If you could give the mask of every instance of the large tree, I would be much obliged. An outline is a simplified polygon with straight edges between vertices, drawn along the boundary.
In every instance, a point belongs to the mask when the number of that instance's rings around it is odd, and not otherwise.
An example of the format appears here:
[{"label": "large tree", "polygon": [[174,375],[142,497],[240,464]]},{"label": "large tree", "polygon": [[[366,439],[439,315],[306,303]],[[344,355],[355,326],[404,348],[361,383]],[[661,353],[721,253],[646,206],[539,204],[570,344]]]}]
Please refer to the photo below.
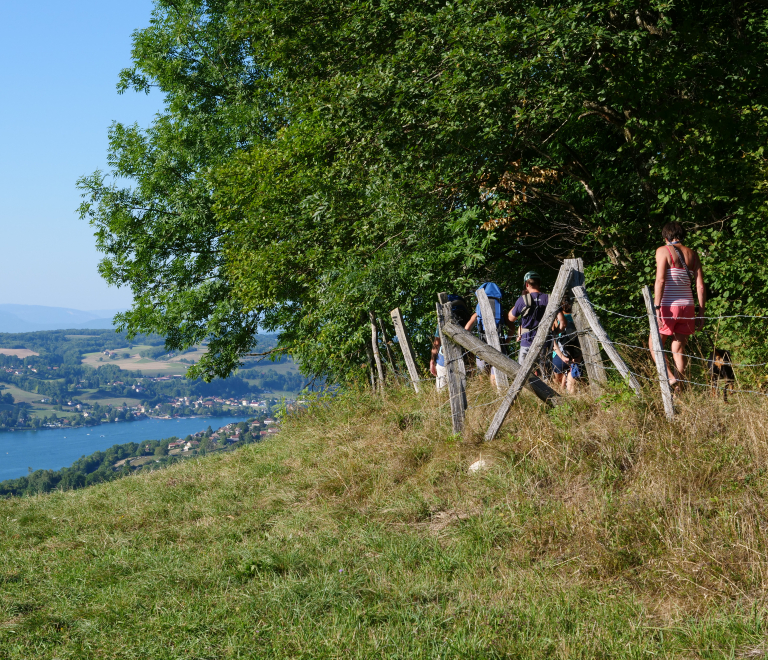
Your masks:
[{"label": "large tree", "polygon": [[[215,349],[199,373],[224,375],[252,345],[255,324],[282,329],[282,347],[298,356],[306,372],[339,380],[355,376],[364,362],[367,310],[381,314],[399,304],[423,341],[432,328],[435,292],[445,288],[469,294],[479,280],[494,279],[514,294],[524,271],[534,267],[551,277],[563,256],[584,256],[591,289],[597,300],[621,312],[640,308],[639,286],[652,278],[652,252],[662,224],[676,218],[693,230],[691,244],[702,251],[714,313],[764,313],[768,307],[764,230],[763,154],[768,87],[768,10],[764,2],[648,2],[623,0],[574,3],[540,1],[384,2],[339,0],[199,2],[158,0],[151,28],[135,34],[134,69],[124,75],[123,86],[159,85],[168,98],[167,112],[147,132],[115,126],[111,151],[117,175],[137,181],[130,191],[107,186],[100,174],[83,181],[90,197],[82,212],[98,225],[106,278],[133,287],[138,302],[124,320],[130,329],[162,332],[173,349],[209,336]],[[724,322],[719,331],[732,346],[767,333],[763,322]],[[616,324],[617,332],[640,332],[638,326]]]}]

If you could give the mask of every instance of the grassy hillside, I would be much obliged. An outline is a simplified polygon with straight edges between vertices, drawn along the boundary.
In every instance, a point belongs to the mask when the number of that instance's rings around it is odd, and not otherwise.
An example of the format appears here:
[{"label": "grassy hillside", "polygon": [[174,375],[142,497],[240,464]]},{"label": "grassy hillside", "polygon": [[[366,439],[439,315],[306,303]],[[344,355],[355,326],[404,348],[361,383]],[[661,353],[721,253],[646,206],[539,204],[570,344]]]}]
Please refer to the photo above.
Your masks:
[{"label": "grassy hillside", "polygon": [[[617,390],[597,401],[584,397],[550,414],[527,396],[513,410],[500,438],[488,446],[477,444],[493,406],[472,408],[465,440],[451,436],[446,402],[432,391],[420,396],[401,389],[384,398],[355,392],[287,421],[280,435],[265,443],[84,490],[0,502],[0,658],[623,658],[709,658],[764,657],[768,542],[766,401],[742,398],[728,405],[695,396],[680,403],[681,415],[670,426],[654,402],[634,402]],[[475,383],[469,397],[476,404],[492,401],[496,395]],[[481,456],[491,467],[470,475],[466,468]]]}]

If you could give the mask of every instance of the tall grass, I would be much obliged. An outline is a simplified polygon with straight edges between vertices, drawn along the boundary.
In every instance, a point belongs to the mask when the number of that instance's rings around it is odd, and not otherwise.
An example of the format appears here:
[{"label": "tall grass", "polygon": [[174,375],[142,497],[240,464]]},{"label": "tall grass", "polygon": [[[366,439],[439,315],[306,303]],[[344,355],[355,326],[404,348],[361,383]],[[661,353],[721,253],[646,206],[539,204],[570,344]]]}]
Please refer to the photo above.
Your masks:
[{"label": "tall grass", "polygon": [[[730,404],[692,393],[680,398],[678,418],[669,424],[652,395],[636,400],[620,388],[609,388],[598,400],[584,394],[548,413],[533,397],[521,397],[494,443],[480,443],[498,396],[481,380],[470,384],[466,436],[453,437],[445,395],[392,388],[382,397],[366,391],[349,392],[287,419],[278,438],[223,456],[214,456],[84,490],[0,502],[0,658],[638,658],[652,656],[682,658],[764,657],[766,568],[768,406],[763,398],[736,396]],[[489,468],[469,475],[467,467],[482,456]]]}]

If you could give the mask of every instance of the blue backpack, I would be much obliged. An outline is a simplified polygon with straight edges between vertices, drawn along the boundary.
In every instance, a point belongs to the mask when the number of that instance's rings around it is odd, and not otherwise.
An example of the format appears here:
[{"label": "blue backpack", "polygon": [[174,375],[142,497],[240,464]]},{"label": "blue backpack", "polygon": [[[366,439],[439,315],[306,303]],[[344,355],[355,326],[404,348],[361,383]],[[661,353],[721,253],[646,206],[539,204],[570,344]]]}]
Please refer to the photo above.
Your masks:
[{"label": "blue backpack", "polygon": [[[495,325],[498,331],[501,327],[501,318],[502,312],[501,301],[503,294],[498,285],[492,282],[487,282],[480,285],[478,289],[482,288],[485,291],[490,303],[494,306]],[[476,307],[477,319],[477,327],[479,332],[483,335],[485,334],[485,329],[479,303]]]}]

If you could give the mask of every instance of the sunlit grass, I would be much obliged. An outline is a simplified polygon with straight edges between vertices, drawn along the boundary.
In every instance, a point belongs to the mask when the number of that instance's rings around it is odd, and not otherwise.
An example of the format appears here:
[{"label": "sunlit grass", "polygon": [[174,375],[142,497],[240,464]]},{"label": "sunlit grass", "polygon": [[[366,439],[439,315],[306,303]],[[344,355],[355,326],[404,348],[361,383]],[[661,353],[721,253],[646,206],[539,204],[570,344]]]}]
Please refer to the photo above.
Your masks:
[{"label": "sunlit grass", "polygon": [[[451,435],[446,401],[431,390],[419,396],[406,389],[392,389],[383,397],[355,391],[288,420],[277,438],[229,454],[208,457],[80,491],[0,502],[0,658],[114,658],[638,658],[642,657],[727,658],[762,651],[765,618],[768,430],[764,400],[741,397],[729,405],[707,398],[682,398],[678,420],[668,425],[655,399],[636,400],[612,389],[600,400],[579,396],[562,409],[549,413],[527,396],[514,407],[498,440],[484,446],[478,442],[495,406],[478,407],[498,395],[475,382],[464,440]],[[482,455],[491,468],[469,476],[467,467]]]}]

